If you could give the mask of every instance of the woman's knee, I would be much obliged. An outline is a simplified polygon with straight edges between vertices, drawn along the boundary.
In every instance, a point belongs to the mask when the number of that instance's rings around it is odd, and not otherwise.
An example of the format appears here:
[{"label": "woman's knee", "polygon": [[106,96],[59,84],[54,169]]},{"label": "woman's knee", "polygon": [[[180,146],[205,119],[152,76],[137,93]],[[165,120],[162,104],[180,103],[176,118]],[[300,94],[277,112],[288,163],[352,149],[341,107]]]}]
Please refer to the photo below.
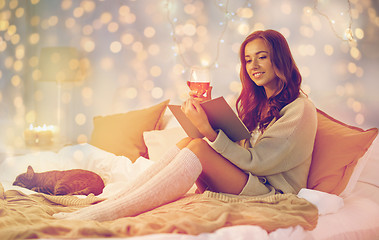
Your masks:
[{"label": "woman's knee", "polygon": [[204,151],[205,150],[210,148],[209,144],[204,139],[198,138],[194,138],[196,139],[193,139],[188,143],[187,148],[188,148],[194,153],[197,155],[197,153],[203,153]]},{"label": "woman's knee", "polygon": [[177,143],[176,146],[180,149],[182,149],[188,146],[188,144],[194,139],[190,137],[185,137],[187,138],[184,138]]}]

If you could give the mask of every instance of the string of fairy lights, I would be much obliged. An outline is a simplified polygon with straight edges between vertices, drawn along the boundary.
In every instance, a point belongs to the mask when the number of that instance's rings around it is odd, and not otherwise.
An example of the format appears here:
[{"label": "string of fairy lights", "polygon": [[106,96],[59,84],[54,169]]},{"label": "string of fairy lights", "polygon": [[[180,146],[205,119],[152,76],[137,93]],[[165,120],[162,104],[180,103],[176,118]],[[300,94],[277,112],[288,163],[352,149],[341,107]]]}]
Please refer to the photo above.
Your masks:
[{"label": "string of fairy lights", "polygon": [[[227,29],[230,21],[235,21],[234,17],[238,15],[236,11],[231,11],[229,8],[229,0],[226,0],[224,4],[221,0],[217,0],[216,4],[220,10],[224,15],[223,21],[220,21],[219,24],[222,28],[219,35],[215,40],[216,44],[216,52],[213,61],[202,67],[211,69],[212,68],[218,68],[218,60],[220,53],[220,45],[223,41],[224,36]],[[193,65],[189,61],[185,56],[184,52],[180,43],[176,28],[179,21],[177,16],[173,16],[173,4],[172,0],[166,0],[164,5],[166,9],[167,19],[171,28],[171,35],[174,45],[173,50],[175,51],[174,55],[179,57],[185,67],[189,68]],[[347,5],[348,21],[348,25],[344,32],[342,33],[336,30],[336,21],[329,16],[319,8],[320,0],[314,0],[313,8],[318,14],[322,16],[327,20],[329,24],[331,29],[337,38],[343,41],[354,41],[354,37],[352,29],[353,20],[351,10],[351,4],[350,0],[346,0]],[[250,0],[246,0],[239,9],[250,8],[253,6]],[[340,14],[343,15],[345,11],[340,11]]]},{"label": "string of fairy lights", "polygon": [[[230,12],[228,8],[229,4],[229,0],[226,0],[226,4],[220,3],[217,5],[225,14],[224,21],[220,22],[219,25],[223,27],[222,28],[221,32],[217,39],[216,44],[216,55],[211,63],[209,63],[206,67],[210,68],[215,67],[217,68],[218,66],[217,62],[219,57],[220,47],[222,40],[227,29],[230,18],[235,15],[235,12]],[[188,68],[191,67],[192,63],[191,65],[185,57],[184,57],[182,48],[180,43],[179,43],[177,34],[175,29],[176,27],[176,23],[178,22],[178,18],[176,17],[172,17],[172,11],[171,13],[172,5],[173,4],[171,0],[166,0],[165,7],[166,5],[167,17],[168,21],[172,29],[170,34],[171,34],[173,40],[176,48],[178,49],[177,53],[185,66]]]},{"label": "string of fairy lights", "polygon": [[[335,20],[331,19],[328,15],[319,9],[319,0],[315,0],[314,3],[313,9],[319,14],[323,16],[327,19],[332,30],[337,37],[343,41],[353,41],[354,39],[352,28],[353,20],[351,10],[352,12],[351,4],[350,0],[346,0],[348,8],[347,10],[348,14],[349,21],[348,22],[348,26],[343,34],[337,32],[335,28]],[[343,15],[343,11],[341,11],[340,14]]]},{"label": "string of fairy lights", "polygon": [[[322,0],[314,0],[313,11],[326,19],[334,35],[343,42],[353,43],[350,45],[353,59],[357,59],[359,55],[359,51],[356,46],[356,40],[354,37],[352,27],[353,22],[351,0],[346,0],[346,10],[342,8],[336,9],[327,8],[326,10],[330,10],[341,17],[347,17],[348,21],[343,21],[340,19],[336,19],[329,12],[329,14],[321,9]],[[224,16],[222,20],[218,23],[222,28],[217,38],[215,38],[216,52],[214,55],[213,61],[202,67],[211,69],[212,68],[218,68],[218,60],[220,53],[220,45],[223,41],[225,33],[231,21],[235,21],[235,17],[238,16],[238,10],[248,8],[252,8],[252,3],[248,0],[246,0],[242,7],[241,5],[237,11],[231,11],[229,8],[229,0],[222,2],[220,0],[214,1]],[[182,46],[176,31],[176,28],[180,21],[179,22],[178,16],[174,16],[172,9],[172,0],[166,0],[165,4],[167,16],[167,19],[171,27],[171,35],[174,46],[173,48],[175,56],[179,57],[186,69],[190,69],[192,65],[186,56],[185,52],[182,48]],[[363,122],[364,116],[358,112],[356,116],[356,122]],[[348,102],[354,102],[351,107],[351,108],[355,109],[356,104],[360,106],[360,103],[349,97]],[[343,28],[337,30],[337,25],[343,26]],[[342,86],[338,86],[339,92]],[[350,63],[350,65],[354,65],[354,63]],[[187,70],[183,70],[184,73]]]},{"label": "string of fairy lights", "polygon": [[[58,31],[67,31],[65,35],[80,33],[71,39],[80,39],[78,43],[71,43],[88,55],[96,55],[97,71],[115,73],[120,71],[116,84],[122,84],[116,95],[117,109],[124,110],[132,101],[137,102],[144,98],[145,103],[162,99],[168,93],[175,98],[181,98],[182,89],[188,90],[182,78],[192,66],[197,65],[214,70],[227,65],[228,69],[222,71],[234,76],[233,70],[238,71],[237,61],[226,61],[223,54],[234,57],[239,48],[240,40],[253,30],[264,29],[266,25],[277,24],[284,35],[297,40],[296,35],[300,36],[300,44],[294,44],[294,51],[302,60],[319,53],[327,55],[342,54],[344,58],[329,58],[336,61],[329,75],[341,77],[331,83],[336,89],[329,89],[330,94],[336,94],[336,101],[346,102],[346,106],[354,110],[348,114],[364,116],[354,121],[359,124],[365,123],[365,100],[359,94],[359,85],[365,91],[363,77],[369,70],[363,64],[365,47],[364,42],[372,41],[373,26],[379,29],[379,16],[374,3],[364,4],[358,0],[342,0],[338,1],[310,0],[302,2],[302,8],[295,5],[296,1],[260,0],[168,0],[154,1],[118,0],[119,4],[110,5],[104,0],[90,1],[61,0],[53,12],[46,10],[54,5],[51,1],[32,0],[26,1],[16,0],[8,1],[0,0],[0,51],[3,62],[0,71],[0,104],[8,104],[15,109],[17,122],[22,123],[22,119],[34,119],[38,114],[26,104],[42,101],[42,90],[30,91],[26,97],[21,90],[23,86],[31,86],[38,81],[38,56],[35,49],[46,45],[63,44]],[[96,102],[92,96],[98,90],[95,83],[104,81],[98,76],[92,76],[91,85],[86,82],[80,95],[83,105],[87,107]],[[223,82],[222,93],[233,95],[238,92],[240,83],[238,77],[230,83]],[[155,60],[160,58],[163,52],[172,49],[171,57],[177,62],[171,65]],[[302,68],[305,77],[313,76],[313,68],[307,61]],[[128,71],[119,68],[117,59],[130,60],[134,65],[128,65]],[[325,36],[333,36],[322,42],[316,42],[320,32],[328,31]],[[89,119],[92,108],[79,113]],[[185,29],[186,25],[191,25],[192,34],[186,34]],[[310,91],[320,86],[314,83],[308,87]],[[166,88],[168,79],[173,79],[174,84]],[[77,121],[77,125],[81,127],[87,125],[82,121]],[[71,95],[67,95],[66,101],[74,101]],[[152,18],[146,18],[143,14],[151,14]],[[291,27],[291,21],[300,21]],[[214,71],[216,76],[221,71]],[[165,59],[171,63],[172,58]],[[105,94],[106,90],[100,89]],[[93,59],[87,58],[88,62]]]}]

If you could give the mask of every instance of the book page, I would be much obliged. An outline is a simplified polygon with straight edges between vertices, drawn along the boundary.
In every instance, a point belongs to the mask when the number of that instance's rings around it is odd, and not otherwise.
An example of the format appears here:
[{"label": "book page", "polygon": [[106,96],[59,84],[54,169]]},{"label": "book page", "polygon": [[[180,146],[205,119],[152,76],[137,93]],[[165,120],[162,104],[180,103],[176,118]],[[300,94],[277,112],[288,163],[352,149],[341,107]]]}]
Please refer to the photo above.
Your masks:
[{"label": "book page", "polygon": [[[223,97],[219,97],[205,102],[202,102],[201,105],[207,115],[209,121],[211,125],[214,130],[220,129],[234,142],[250,138],[250,134],[247,128],[228,104]],[[204,137],[186,116],[179,105],[167,105],[171,111],[183,128],[189,137],[196,138],[202,138]]]}]

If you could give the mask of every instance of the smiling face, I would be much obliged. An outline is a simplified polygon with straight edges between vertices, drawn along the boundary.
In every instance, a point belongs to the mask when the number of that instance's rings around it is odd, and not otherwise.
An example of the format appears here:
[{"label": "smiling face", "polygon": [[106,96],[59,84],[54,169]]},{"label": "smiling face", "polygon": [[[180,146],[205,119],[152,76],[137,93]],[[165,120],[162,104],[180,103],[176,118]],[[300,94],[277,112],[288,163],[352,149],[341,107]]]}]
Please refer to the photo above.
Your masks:
[{"label": "smiling face", "polygon": [[260,38],[257,38],[248,43],[245,47],[245,50],[246,70],[248,74],[254,83],[259,86],[263,86],[266,92],[267,98],[268,98],[277,90],[278,86],[278,78],[276,75],[271,61],[269,49],[264,40]]}]

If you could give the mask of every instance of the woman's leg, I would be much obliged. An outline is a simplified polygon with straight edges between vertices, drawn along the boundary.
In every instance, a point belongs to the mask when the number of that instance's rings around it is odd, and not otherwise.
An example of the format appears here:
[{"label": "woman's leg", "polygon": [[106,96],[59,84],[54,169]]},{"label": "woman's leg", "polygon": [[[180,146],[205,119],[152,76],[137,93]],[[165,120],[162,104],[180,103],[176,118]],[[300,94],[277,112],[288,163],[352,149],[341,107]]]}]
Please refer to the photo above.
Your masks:
[{"label": "woman's leg", "polygon": [[241,170],[213,150],[204,140],[198,139],[184,139],[177,145],[180,151],[171,161],[142,185],[132,191],[128,194],[123,195],[117,199],[107,200],[101,203],[70,213],[58,213],[53,216],[57,218],[68,219],[89,219],[101,221],[112,220],[117,218],[136,215],[142,212],[150,210],[161,205],[177,199],[188,191],[198,178],[201,172],[201,179],[214,191],[236,194],[240,193],[247,181],[247,175]]},{"label": "woman's leg", "polygon": [[151,159],[155,162],[135,179],[126,185],[121,192],[109,198],[110,200],[119,198],[123,196],[124,195],[128,194],[138,188],[144,184],[171,162],[178,153],[179,153],[180,149],[175,145],[168,149],[163,156],[159,159]]},{"label": "woman's leg", "polygon": [[202,165],[202,172],[197,182],[196,183],[200,192],[208,189],[212,191],[219,192],[234,194],[239,194],[242,190],[246,184],[248,180],[248,174],[247,174],[228,160],[212,149],[207,142],[201,139],[193,139],[187,146],[191,151],[197,155]]},{"label": "woman's leg", "polygon": [[193,139],[188,137],[183,139],[177,144],[178,145],[173,146],[167,150],[163,156],[159,159],[151,159],[155,162],[135,179],[130,183],[119,193],[115,196],[111,197],[111,199],[115,199],[129,193],[143,185],[149,180],[153,177],[172,161],[175,157],[180,151],[182,149],[188,145],[188,143]]}]

